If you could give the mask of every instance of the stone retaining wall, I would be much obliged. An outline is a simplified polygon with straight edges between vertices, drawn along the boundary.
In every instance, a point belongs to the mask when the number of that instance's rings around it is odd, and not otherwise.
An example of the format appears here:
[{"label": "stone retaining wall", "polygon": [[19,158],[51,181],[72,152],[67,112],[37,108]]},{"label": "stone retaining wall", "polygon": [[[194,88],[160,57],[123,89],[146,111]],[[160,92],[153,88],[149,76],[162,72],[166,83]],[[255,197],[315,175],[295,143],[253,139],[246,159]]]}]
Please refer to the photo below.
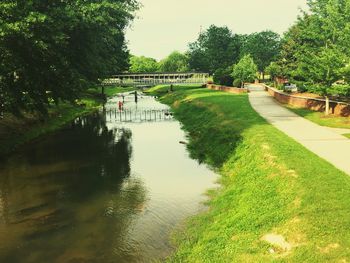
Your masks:
[{"label": "stone retaining wall", "polygon": [[[311,110],[316,111],[324,112],[326,105],[325,99],[321,99],[306,97],[294,96],[290,94],[285,93],[274,88],[264,85],[266,90],[272,96],[281,103],[290,105],[301,108],[306,108]],[[350,117],[350,104],[348,103],[330,100],[330,110],[332,114],[339,116]]]},{"label": "stone retaining wall", "polygon": [[239,88],[233,87],[223,86],[212,84],[207,84],[207,88],[213,90],[223,91],[225,92],[237,94],[246,93],[248,93],[248,89],[244,88]]}]

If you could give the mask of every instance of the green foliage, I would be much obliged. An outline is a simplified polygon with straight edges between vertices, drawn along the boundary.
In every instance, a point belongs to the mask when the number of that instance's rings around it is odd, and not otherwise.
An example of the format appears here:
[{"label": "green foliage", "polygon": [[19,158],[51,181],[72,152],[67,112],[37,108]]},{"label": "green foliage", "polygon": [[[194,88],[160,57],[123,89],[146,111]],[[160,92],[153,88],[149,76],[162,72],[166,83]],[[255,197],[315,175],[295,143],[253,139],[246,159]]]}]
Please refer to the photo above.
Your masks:
[{"label": "green foliage", "polygon": [[[55,131],[59,129],[79,116],[90,113],[95,110],[100,104],[100,100],[98,96],[88,96],[90,95],[84,97],[75,104],[67,103],[62,103],[59,105],[53,105],[48,108],[48,114],[46,117],[36,114],[26,114],[20,118],[15,118],[11,113],[6,113],[0,124],[0,132],[2,135],[0,139],[0,157],[10,153],[19,146],[33,140],[42,135]],[[86,106],[80,106],[77,104],[83,104]]]},{"label": "green foliage", "polygon": [[233,66],[233,68],[232,77],[235,79],[239,79],[242,83],[247,82],[252,82],[255,80],[258,69],[256,63],[255,65],[254,61],[250,55],[245,55],[237,64]]},{"label": "green foliage", "polygon": [[214,25],[211,25],[208,30],[200,34],[197,40],[189,45],[189,64],[191,69],[198,71],[213,73],[220,68],[226,68],[232,65],[238,61],[239,56],[240,42],[240,38],[238,35],[234,35],[227,27],[218,27]]},{"label": "green foliage", "polygon": [[213,79],[215,84],[217,84],[227,86],[231,86],[233,82],[233,77],[231,76],[232,72],[232,66],[230,67],[224,68],[220,68],[215,71],[213,75]]},{"label": "green foliage", "polygon": [[242,86],[242,80],[238,78],[234,80],[232,84],[233,87],[238,87],[238,88]]},{"label": "green foliage", "polygon": [[296,55],[298,52],[298,50],[303,41],[301,37],[301,31],[300,26],[301,26],[300,22],[290,28],[288,32],[285,33],[281,43],[281,51],[279,56],[279,60],[276,63],[280,66],[282,73],[282,77],[296,79],[295,74],[297,67],[297,60]]},{"label": "green foliage", "polygon": [[350,83],[350,63],[346,65],[345,64],[345,68],[344,66],[340,71],[343,76],[343,78],[346,83]]},{"label": "green foliage", "polygon": [[337,95],[349,97],[350,95],[350,84],[334,84],[327,88],[327,93],[331,95]]},{"label": "green foliage", "polygon": [[159,62],[159,71],[164,72],[185,72],[189,71],[189,67],[188,62],[189,59],[188,56],[177,51],[174,51],[167,57]]},{"label": "green foliage", "polygon": [[241,56],[248,54],[250,54],[254,60],[257,65],[260,72],[264,72],[265,69],[271,62],[276,60],[279,54],[281,41],[280,37],[277,33],[270,31],[261,31],[263,32],[256,33],[250,34],[252,35],[245,36],[241,50]]},{"label": "green foliage", "polygon": [[45,113],[50,102],[73,101],[79,97],[80,92],[92,83],[98,83],[100,79],[127,68],[128,64],[128,53],[123,32],[133,18],[133,13],[138,7],[135,0],[69,1],[32,1],[2,0],[0,4],[0,92],[5,106],[5,110],[19,113],[21,109],[38,111]]},{"label": "green foliage", "polygon": [[196,42],[189,44],[189,64],[191,69],[199,71],[205,71],[211,73],[221,74],[226,69],[239,61],[240,57],[250,54],[256,63],[260,72],[264,72],[265,69],[271,62],[276,60],[280,52],[281,40],[279,35],[271,31],[265,31],[248,35],[240,35],[234,34],[226,27],[218,27],[212,24],[208,30],[200,34]]},{"label": "green foliage", "polygon": [[[47,116],[42,116],[39,114],[26,114],[21,118],[16,118],[7,112],[4,117],[0,122],[0,134],[2,135],[0,138],[0,157],[12,152],[16,148],[39,137],[55,131],[61,128],[72,121],[79,116],[92,113],[92,112],[97,110],[105,102],[100,95],[101,95],[101,88],[89,88],[82,94],[81,98],[73,103],[61,103],[58,105],[50,105]],[[108,87],[105,91],[106,95],[109,97],[113,96],[119,93],[134,90],[134,88],[116,87]]]},{"label": "green foliage", "polygon": [[278,63],[274,62],[271,62],[269,66],[265,68],[265,72],[269,74],[270,75],[270,79],[274,80],[276,77],[280,77],[283,76],[283,72],[281,67]]},{"label": "green foliage", "polygon": [[350,69],[349,70],[350,61],[350,1],[338,0],[314,0],[308,2],[310,8],[310,12],[300,17],[297,23],[285,34],[282,46],[281,56],[278,62],[289,77],[296,81],[305,85],[308,90],[321,94],[334,94],[334,92],[339,92],[339,94],[347,94],[348,90],[346,86],[338,87],[333,86],[334,82],[341,80],[349,83]]},{"label": "green foliage", "polygon": [[[94,110],[96,110],[97,103],[93,102],[89,99],[83,100],[87,107],[74,106],[69,103],[62,103],[59,105],[50,107],[48,110],[48,114],[46,118],[44,118],[37,116],[30,118],[24,115],[21,119],[8,116],[11,114],[6,114],[0,125],[0,131],[2,131],[2,135],[0,139],[0,158],[10,153],[20,146],[28,142],[32,141],[40,136],[53,132],[61,128],[79,116],[90,113]],[[4,126],[10,126],[6,131]]]},{"label": "green foliage", "polygon": [[130,66],[129,71],[133,73],[153,73],[158,71],[159,67],[159,66],[156,60],[152,58],[150,58],[143,56],[137,57],[139,56],[131,56],[130,59]]}]

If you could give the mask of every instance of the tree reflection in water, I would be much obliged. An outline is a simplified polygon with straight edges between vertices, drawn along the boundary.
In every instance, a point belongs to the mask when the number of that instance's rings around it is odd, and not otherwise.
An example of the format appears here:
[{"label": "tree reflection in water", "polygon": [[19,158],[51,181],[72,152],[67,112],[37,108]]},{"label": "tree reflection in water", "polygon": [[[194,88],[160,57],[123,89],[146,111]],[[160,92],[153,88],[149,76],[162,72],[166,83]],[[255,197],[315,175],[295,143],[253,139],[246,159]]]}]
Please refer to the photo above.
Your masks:
[{"label": "tree reflection in water", "polygon": [[0,262],[44,262],[48,259],[53,262],[116,262],[120,256],[123,261],[131,260],[136,256],[137,250],[128,237],[130,230],[131,222],[137,214],[142,212],[145,205],[147,193],[141,180],[136,177],[130,175],[130,160],[132,152],[131,141],[131,131],[124,129],[109,130],[102,115],[97,113],[90,116],[77,119],[72,125],[63,131],[28,146],[19,154],[11,156],[0,169]]}]

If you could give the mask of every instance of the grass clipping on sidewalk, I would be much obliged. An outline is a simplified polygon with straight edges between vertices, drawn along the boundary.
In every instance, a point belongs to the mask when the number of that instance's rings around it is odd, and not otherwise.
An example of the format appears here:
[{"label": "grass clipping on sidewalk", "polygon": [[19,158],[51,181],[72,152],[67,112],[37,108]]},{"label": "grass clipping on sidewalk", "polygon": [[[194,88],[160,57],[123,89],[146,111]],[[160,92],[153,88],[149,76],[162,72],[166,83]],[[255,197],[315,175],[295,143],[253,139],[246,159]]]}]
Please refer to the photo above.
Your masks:
[{"label": "grass clipping on sidewalk", "polygon": [[176,116],[182,123],[190,138],[188,148],[193,158],[211,165],[221,173],[221,188],[209,191],[208,211],[188,220],[185,228],[176,232],[173,238],[178,250],[167,260],[174,262],[350,262],[350,177],[317,156],[269,124],[251,108],[247,95],[236,95],[203,89],[176,87],[174,93],[164,94],[166,87],[151,90],[153,94],[162,94],[161,101],[172,106]]}]

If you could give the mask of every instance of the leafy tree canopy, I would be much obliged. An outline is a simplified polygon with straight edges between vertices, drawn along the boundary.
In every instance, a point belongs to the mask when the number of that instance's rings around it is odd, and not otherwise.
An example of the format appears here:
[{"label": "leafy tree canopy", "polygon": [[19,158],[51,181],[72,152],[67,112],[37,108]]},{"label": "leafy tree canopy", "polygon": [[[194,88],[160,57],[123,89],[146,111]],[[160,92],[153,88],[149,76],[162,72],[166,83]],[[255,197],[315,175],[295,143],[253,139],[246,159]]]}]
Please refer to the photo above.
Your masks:
[{"label": "leafy tree canopy", "polygon": [[231,77],[232,71],[232,66],[228,67],[226,69],[220,68],[215,71],[213,75],[213,79],[215,84],[223,85],[227,86],[231,86],[234,80],[232,76]]},{"label": "leafy tree canopy", "polygon": [[63,0],[59,1],[21,0],[1,0],[0,5],[0,98],[6,110],[18,113],[21,109],[37,110],[44,113],[52,100],[57,103],[61,100],[72,101],[78,97],[81,90],[87,87],[92,83],[98,83],[100,79],[119,71],[125,70],[128,66],[128,51],[125,44],[124,31],[133,17],[133,13],[139,7],[135,0],[81,0],[73,1]]},{"label": "leafy tree canopy", "polygon": [[169,56],[159,62],[159,71],[164,72],[184,72],[189,71],[189,66],[188,64],[189,60],[188,56],[177,51],[173,51]]},{"label": "leafy tree canopy", "polygon": [[242,85],[246,82],[252,82],[255,80],[258,69],[257,65],[254,62],[253,58],[249,55],[245,55],[237,64],[233,66],[233,68],[232,77],[236,80],[240,80],[240,81]]},{"label": "leafy tree canopy", "polygon": [[281,77],[283,76],[283,72],[281,66],[276,62],[271,62],[269,66],[267,68],[266,66],[265,72],[269,74],[271,79],[275,79],[277,77]]},{"label": "leafy tree canopy", "polygon": [[189,45],[189,65],[192,70],[208,72],[212,73],[219,68],[226,68],[232,65],[238,61],[239,54],[240,40],[239,36],[234,35],[227,27],[218,27],[214,25],[211,25],[208,30],[200,34],[197,40]]},{"label": "leafy tree canopy", "polygon": [[299,18],[298,22],[288,31],[283,42],[282,48],[281,57],[278,63],[290,70],[290,77],[306,86],[308,90],[323,94],[345,94],[349,93],[349,85],[343,85],[343,90],[339,87],[333,87],[336,81],[349,81],[350,49],[350,1],[346,0],[309,0],[310,13],[306,14]]},{"label": "leafy tree canopy", "polygon": [[260,72],[264,72],[266,67],[272,62],[276,60],[279,54],[280,50],[280,45],[281,41],[280,37],[277,33],[270,31],[263,31],[258,33],[254,33],[250,35],[245,36],[244,39],[241,50],[241,56],[248,54],[250,54],[256,63]]},{"label": "leafy tree canopy", "polygon": [[159,67],[158,63],[156,60],[156,59],[143,56],[131,56],[130,61],[130,66],[129,71],[133,73],[147,73],[154,72],[158,71]]}]

